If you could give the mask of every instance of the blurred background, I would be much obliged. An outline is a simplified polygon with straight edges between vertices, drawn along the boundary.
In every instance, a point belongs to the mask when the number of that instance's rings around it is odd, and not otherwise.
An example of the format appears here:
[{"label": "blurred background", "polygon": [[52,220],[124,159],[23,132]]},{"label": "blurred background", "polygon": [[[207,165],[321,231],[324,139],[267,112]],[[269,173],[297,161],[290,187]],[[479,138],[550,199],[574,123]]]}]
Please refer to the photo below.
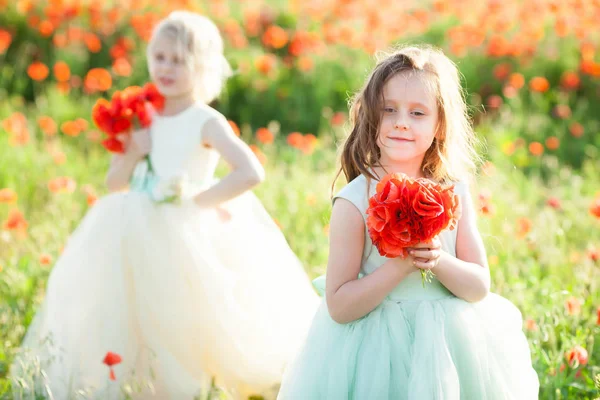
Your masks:
[{"label": "blurred background", "polygon": [[[374,53],[396,44],[429,43],[440,47],[459,65],[476,129],[484,144],[480,150],[485,159],[471,192],[479,211],[479,226],[485,241],[493,280],[492,289],[515,303],[523,313],[524,328],[531,345],[533,362],[541,380],[540,399],[595,399],[600,397],[600,101],[600,0],[410,0],[375,3],[365,0],[170,1],[169,6],[150,0],[92,1],[77,0],[0,0],[0,396],[9,397],[8,366],[44,294],[47,277],[69,236],[93,202],[108,191],[103,184],[110,156],[99,143],[103,138],[90,120],[93,102],[123,88],[148,82],[144,50],[154,23],[174,9],[194,10],[212,18],[220,28],[226,44],[226,56],[236,71],[221,98],[212,105],[223,113],[265,166],[268,178],[256,191],[313,278],[324,273],[327,260],[330,188],[336,171],[337,150],[348,130],[347,99],[361,87],[374,62]],[[223,164],[218,173],[228,172]]]}]

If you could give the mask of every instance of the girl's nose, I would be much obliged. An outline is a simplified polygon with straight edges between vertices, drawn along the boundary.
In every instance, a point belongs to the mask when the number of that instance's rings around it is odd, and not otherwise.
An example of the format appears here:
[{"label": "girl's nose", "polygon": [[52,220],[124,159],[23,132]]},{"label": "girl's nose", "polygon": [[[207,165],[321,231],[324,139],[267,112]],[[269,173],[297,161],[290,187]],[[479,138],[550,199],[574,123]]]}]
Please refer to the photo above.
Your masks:
[{"label": "girl's nose", "polygon": [[394,127],[395,129],[400,130],[407,131],[409,127],[407,123],[403,120],[397,119],[394,125]]}]

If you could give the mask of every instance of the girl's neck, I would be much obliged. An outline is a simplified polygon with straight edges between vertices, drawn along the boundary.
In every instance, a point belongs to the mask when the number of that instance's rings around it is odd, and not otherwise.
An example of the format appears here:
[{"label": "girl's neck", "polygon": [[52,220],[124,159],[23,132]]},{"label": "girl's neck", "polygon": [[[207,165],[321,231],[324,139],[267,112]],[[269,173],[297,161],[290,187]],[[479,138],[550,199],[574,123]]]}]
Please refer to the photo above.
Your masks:
[{"label": "girl's neck", "polygon": [[383,178],[385,175],[393,173],[402,173],[412,178],[420,178],[424,176],[421,166],[423,162],[407,163],[402,163],[402,164],[390,162],[391,163],[386,163],[382,161],[381,166],[375,167],[372,169],[379,178]]},{"label": "girl's neck", "polygon": [[187,94],[180,96],[170,96],[165,98],[165,102],[163,110],[161,115],[166,116],[170,116],[175,115],[183,111],[197,102],[192,94]]}]

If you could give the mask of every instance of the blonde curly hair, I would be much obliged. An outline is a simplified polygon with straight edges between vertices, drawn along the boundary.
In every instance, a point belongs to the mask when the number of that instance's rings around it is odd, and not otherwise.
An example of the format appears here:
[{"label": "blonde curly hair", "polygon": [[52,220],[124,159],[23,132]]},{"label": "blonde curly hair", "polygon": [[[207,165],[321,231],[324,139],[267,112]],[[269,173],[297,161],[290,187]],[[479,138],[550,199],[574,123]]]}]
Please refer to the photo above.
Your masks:
[{"label": "blonde curly hair", "polygon": [[217,27],[209,18],[187,11],[174,11],[156,25],[153,31],[147,50],[148,57],[158,38],[168,38],[172,40],[188,66],[193,71],[196,78],[194,84],[194,93],[197,99],[205,103],[209,103],[219,96],[227,79],[231,74],[231,68],[223,53],[224,47],[221,35]]}]

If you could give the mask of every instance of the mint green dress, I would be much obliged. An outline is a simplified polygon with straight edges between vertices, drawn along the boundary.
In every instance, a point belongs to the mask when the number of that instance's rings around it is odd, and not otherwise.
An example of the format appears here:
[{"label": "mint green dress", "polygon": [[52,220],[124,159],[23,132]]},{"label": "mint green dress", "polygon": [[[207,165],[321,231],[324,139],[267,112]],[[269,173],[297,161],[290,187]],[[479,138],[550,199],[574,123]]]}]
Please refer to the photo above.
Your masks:
[{"label": "mint green dress", "polygon": [[[528,343],[522,331],[522,318],[518,309],[508,300],[492,293],[479,303],[469,303],[455,296],[437,280],[422,286],[420,272],[415,272],[402,281],[376,309],[358,320],[345,324],[336,323],[330,316],[324,300],[316,314],[304,345],[294,361],[287,367],[278,398],[282,400],[487,400],[532,400],[538,398],[539,380],[532,366]],[[368,185],[365,176],[358,176],[334,197],[347,199],[357,207],[365,217],[369,196],[375,192],[376,181]],[[361,269],[361,276],[374,272],[384,261],[366,233]],[[457,230],[443,232],[440,237],[444,251],[455,255]],[[458,184],[455,189],[462,199],[469,195],[465,184]],[[315,286],[324,294],[324,280],[323,276],[315,281]]]}]

